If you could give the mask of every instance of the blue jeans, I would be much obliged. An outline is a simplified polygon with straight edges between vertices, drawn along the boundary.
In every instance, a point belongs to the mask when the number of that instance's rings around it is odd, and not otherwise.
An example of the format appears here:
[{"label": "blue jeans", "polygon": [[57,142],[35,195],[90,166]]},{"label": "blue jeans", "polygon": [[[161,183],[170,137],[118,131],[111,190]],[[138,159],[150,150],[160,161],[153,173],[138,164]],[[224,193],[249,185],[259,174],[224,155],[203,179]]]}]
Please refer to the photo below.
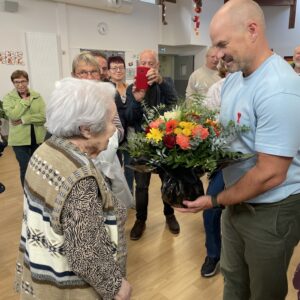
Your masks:
[{"label": "blue jeans", "polygon": [[32,144],[34,145],[20,146],[13,146],[13,149],[14,151],[19,164],[20,170],[20,178],[22,186],[23,188],[24,186],[25,175],[29,161],[33,153],[39,146],[39,144]]},{"label": "blue jeans", "polygon": [[[206,236],[206,241],[205,243],[207,251],[207,256],[219,259],[221,251],[221,237],[220,222],[222,210],[221,208],[211,208],[213,209],[208,209],[203,212],[203,216],[205,232]],[[222,172],[223,171],[219,170],[213,175],[209,182],[209,185],[207,191],[207,195],[216,195],[221,192],[224,188],[224,184]]]},{"label": "blue jeans", "polygon": [[[143,173],[135,171],[134,173],[136,184],[136,192],[135,196],[136,200],[136,219],[144,221],[148,220],[147,219],[147,213],[149,197],[149,188],[151,176],[151,173]],[[165,216],[174,214],[174,209],[168,204],[164,202],[163,201],[164,209],[164,214]]]}]

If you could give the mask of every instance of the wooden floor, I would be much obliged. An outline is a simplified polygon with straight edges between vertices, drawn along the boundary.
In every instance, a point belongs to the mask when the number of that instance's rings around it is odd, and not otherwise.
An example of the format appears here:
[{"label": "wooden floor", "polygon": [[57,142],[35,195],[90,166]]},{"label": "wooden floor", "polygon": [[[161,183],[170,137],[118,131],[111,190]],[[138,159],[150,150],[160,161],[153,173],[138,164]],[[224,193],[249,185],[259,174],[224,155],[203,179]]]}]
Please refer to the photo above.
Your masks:
[{"label": "wooden floor", "polygon": [[[129,251],[128,260],[128,278],[133,287],[133,300],[214,300],[222,299],[223,280],[220,274],[208,279],[201,278],[199,270],[205,256],[204,237],[202,214],[177,214],[181,227],[181,233],[177,236],[172,235],[166,228],[161,204],[159,188],[159,179],[153,175],[150,190],[150,203],[149,216],[145,233],[139,241],[128,240]],[[12,151],[9,147],[0,159],[0,181],[6,185],[6,191],[0,195],[0,300],[14,300],[19,298],[12,289],[15,261],[18,247],[22,212],[22,191],[19,181],[18,166]],[[300,259],[300,246],[298,246],[292,259],[289,272],[289,293],[286,299],[291,300],[297,299],[296,292],[291,284],[291,279],[296,266]],[[135,218],[135,211],[130,209],[127,225],[127,237]]]}]

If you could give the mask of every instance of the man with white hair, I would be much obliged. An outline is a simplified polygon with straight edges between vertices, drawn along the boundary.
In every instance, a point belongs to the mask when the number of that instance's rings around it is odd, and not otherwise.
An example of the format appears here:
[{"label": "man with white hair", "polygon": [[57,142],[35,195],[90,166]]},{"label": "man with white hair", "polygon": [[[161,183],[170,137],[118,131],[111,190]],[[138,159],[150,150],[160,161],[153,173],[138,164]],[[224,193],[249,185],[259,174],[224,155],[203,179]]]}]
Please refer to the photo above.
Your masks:
[{"label": "man with white hair", "polygon": [[206,54],[206,60],[205,65],[194,71],[190,76],[186,90],[186,99],[193,95],[198,94],[205,96],[208,90],[213,84],[221,79],[218,74],[217,65],[218,67],[219,60],[216,55],[216,49],[210,47]]},{"label": "man with white hair", "polygon": [[[149,107],[155,107],[160,104],[164,104],[168,107],[177,103],[177,94],[172,81],[162,77],[159,71],[159,62],[157,52],[148,49],[141,52],[139,58],[139,65],[149,67],[149,69],[146,75],[149,87],[146,91],[142,90],[136,90],[135,86],[132,85],[128,87],[126,96],[128,100],[127,119],[129,126],[133,127],[136,132],[142,132],[142,125],[145,121],[143,107],[141,103],[143,101]],[[136,221],[130,233],[131,240],[136,240],[140,239],[146,227],[146,222],[148,215],[149,187],[151,177],[151,173],[142,173],[135,171],[134,173],[136,185],[136,191],[135,195],[136,203]],[[168,204],[163,202],[164,209],[163,211],[166,219],[166,223],[170,231],[174,234],[178,234],[180,231],[180,227],[174,214],[174,209]]]},{"label": "man with white hair", "polygon": [[300,75],[300,45],[298,46],[294,49],[293,62],[293,64],[292,65],[295,72],[299,75]]},{"label": "man with white hair", "polygon": [[263,11],[254,0],[230,0],[217,11],[210,24],[210,36],[213,44],[217,49],[217,56],[224,61],[227,69],[231,74],[227,77],[222,89],[222,98],[220,116],[221,123],[225,125],[232,120],[249,128],[248,132],[237,135],[230,145],[230,150],[254,154],[250,159],[225,168],[223,172],[226,189],[215,196],[201,196],[193,202],[184,201],[188,208],[179,210],[185,212],[196,212],[213,207],[225,206],[222,216],[222,235],[221,270],[224,276],[224,300],[245,300],[249,299],[264,300],[284,300],[288,291],[287,271],[294,248],[298,243],[300,238],[300,119],[298,115],[300,108],[300,79],[285,60],[271,51],[266,37]]}]

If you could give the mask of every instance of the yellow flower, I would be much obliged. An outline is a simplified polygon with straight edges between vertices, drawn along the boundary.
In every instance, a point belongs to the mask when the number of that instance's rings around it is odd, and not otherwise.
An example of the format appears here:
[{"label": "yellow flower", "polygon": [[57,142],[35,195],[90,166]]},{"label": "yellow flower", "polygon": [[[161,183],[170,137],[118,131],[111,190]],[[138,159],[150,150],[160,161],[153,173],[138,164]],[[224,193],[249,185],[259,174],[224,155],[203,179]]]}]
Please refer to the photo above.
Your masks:
[{"label": "yellow flower", "polygon": [[192,134],[192,130],[189,128],[185,128],[182,130],[182,134],[186,136],[190,136]]},{"label": "yellow flower", "polygon": [[174,133],[177,135],[182,133],[182,129],[178,127],[174,129]]},{"label": "yellow flower", "polygon": [[157,128],[151,128],[149,133],[147,133],[146,138],[150,140],[155,140],[153,141],[157,142],[161,141],[163,136],[163,132],[161,131]]},{"label": "yellow flower", "polygon": [[195,124],[191,122],[187,122],[183,121],[179,123],[179,125],[181,128],[188,129],[192,130],[195,126]]}]

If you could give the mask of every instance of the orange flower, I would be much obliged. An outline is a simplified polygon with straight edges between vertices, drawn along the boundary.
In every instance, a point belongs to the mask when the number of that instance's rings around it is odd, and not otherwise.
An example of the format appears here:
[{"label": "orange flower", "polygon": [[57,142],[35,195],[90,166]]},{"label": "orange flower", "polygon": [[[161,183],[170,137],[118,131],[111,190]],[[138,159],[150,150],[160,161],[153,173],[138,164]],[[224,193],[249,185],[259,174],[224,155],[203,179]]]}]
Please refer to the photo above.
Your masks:
[{"label": "orange flower", "polygon": [[166,122],[166,134],[170,134],[174,132],[174,130],[177,126],[178,125],[178,121],[174,120],[170,120]]},{"label": "orange flower", "polygon": [[163,123],[165,122],[161,119],[159,117],[157,120],[150,122],[149,127],[152,128],[159,128],[159,126]]},{"label": "orange flower", "polygon": [[209,125],[214,127],[217,126],[217,121],[211,120],[212,119],[207,119],[205,123]]},{"label": "orange flower", "polygon": [[190,148],[190,144],[189,141],[190,141],[189,137],[186,136],[182,134],[178,134],[176,137],[176,144],[178,144],[181,149],[186,150]]},{"label": "orange flower", "polygon": [[204,140],[209,136],[209,133],[208,128],[203,128],[202,132],[201,133],[201,139]]},{"label": "orange flower", "polygon": [[197,125],[192,131],[193,138],[194,137],[199,137],[203,140],[207,138],[209,135],[209,133],[208,128],[205,128],[201,125]]}]

